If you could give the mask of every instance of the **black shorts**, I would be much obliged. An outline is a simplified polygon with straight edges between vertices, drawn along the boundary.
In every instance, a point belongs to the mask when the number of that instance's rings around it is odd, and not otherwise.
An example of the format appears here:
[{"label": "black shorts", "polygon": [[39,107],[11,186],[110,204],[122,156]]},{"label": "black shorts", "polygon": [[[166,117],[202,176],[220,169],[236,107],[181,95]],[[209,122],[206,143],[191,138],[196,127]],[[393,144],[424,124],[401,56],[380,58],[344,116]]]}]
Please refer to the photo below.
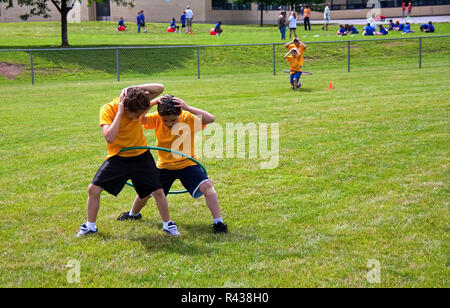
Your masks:
[{"label": "black shorts", "polygon": [[109,193],[115,196],[117,196],[126,184],[127,180],[131,180],[137,193],[141,199],[147,197],[153,192],[162,188],[155,162],[149,150],[146,152],[140,155],[132,157],[126,157],[114,156],[105,161],[101,167],[100,167],[92,181],[93,184],[101,187]]},{"label": "black shorts", "polygon": [[201,185],[205,182],[210,181],[208,177],[201,167],[197,165],[193,166],[190,166],[183,169],[175,170],[159,169],[159,175],[165,194],[167,195],[175,180],[179,179],[182,184],[194,199],[199,199],[203,194],[199,189]]}]

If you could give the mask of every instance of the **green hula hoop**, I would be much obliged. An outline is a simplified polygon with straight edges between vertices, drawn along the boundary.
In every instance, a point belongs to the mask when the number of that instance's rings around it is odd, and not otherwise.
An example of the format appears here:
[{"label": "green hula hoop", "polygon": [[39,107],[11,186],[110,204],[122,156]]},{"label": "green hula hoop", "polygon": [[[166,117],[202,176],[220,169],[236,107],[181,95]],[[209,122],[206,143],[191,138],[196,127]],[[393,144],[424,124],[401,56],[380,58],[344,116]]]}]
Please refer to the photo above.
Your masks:
[{"label": "green hula hoop", "polygon": [[[193,158],[183,153],[173,150],[165,148],[149,146],[133,146],[135,147],[130,147],[124,148],[118,152],[123,152],[133,150],[143,149],[156,150],[168,152],[176,154],[186,158],[192,161],[202,168],[202,169],[205,173],[207,176],[207,171],[206,169],[200,162]],[[178,191],[170,191],[167,193],[172,194],[179,194],[186,193],[189,191],[185,190],[182,190]],[[127,182],[126,184],[132,187],[134,187],[135,186],[131,183]]]}]

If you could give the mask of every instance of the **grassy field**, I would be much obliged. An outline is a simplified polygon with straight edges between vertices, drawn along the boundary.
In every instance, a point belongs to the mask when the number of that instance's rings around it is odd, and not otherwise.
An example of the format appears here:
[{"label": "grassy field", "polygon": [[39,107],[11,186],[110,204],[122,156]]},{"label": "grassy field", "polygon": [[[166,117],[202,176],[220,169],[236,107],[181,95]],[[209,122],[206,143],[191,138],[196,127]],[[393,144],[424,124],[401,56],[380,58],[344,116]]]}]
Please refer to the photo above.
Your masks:
[{"label": "grassy field", "polygon": [[[406,287],[449,287],[449,133],[450,61],[448,45],[443,39],[431,44],[422,69],[417,69],[417,57],[405,57],[401,54],[384,57],[385,47],[369,49],[372,57],[369,64],[361,57],[356,59],[351,73],[346,72],[346,62],[335,66],[342,54],[327,46],[328,61],[308,59],[313,75],[302,77],[303,87],[296,93],[290,89],[287,74],[272,75],[272,68],[258,70],[257,58],[246,57],[239,62],[225,57],[221,67],[228,70],[226,74],[215,74],[213,70],[198,81],[182,69],[185,74],[156,73],[148,77],[130,74],[120,83],[105,78],[96,70],[90,80],[61,80],[45,79],[33,86],[19,80],[7,80],[0,83],[2,94],[0,109],[0,215],[0,287]],[[183,234],[178,238],[170,238],[161,231],[160,219],[153,201],[143,210],[143,222],[118,223],[115,218],[130,207],[135,193],[127,186],[117,198],[104,194],[97,223],[100,231],[98,235],[81,239],[74,238],[79,226],[85,220],[87,188],[106,154],[106,145],[98,125],[99,108],[118,95],[122,87],[143,82],[162,82],[167,92],[185,99],[187,103],[210,111],[223,128],[228,123],[280,123],[279,167],[272,170],[259,169],[262,159],[202,158],[218,193],[224,217],[229,226],[229,235],[215,237],[209,228],[212,221],[203,199],[195,200],[186,195],[169,196],[171,215]],[[380,261],[380,284],[370,284],[367,279],[369,259]],[[68,284],[69,260],[78,260],[81,266],[80,284]],[[153,131],[145,131],[149,144],[155,144]],[[242,69],[243,60],[255,70]],[[281,61],[277,65],[277,73],[286,66]],[[326,89],[332,80],[335,90]],[[365,52],[356,48],[352,52]]]},{"label": "grassy field", "polygon": [[[70,25],[69,31],[73,47],[125,46],[160,45],[208,45],[246,43],[268,43],[276,45],[229,47],[204,47],[199,49],[201,76],[216,76],[226,74],[238,74],[273,73],[273,50],[275,46],[275,60],[276,72],[280,72],[287,67],[283,57],[285,52],[276,27],[240,26],[228,26],[222,36],[210,36],[207,31],[211,25],[198,25],[199,33],[192,36],[163,32],[165,24],[150,24],[148,33],[135,34],[132,28],[129,33],[116,33],[113,23],[92,22]],[[33,51],[34,79],[36,83],[60,81],[103,80],[117,80],[116,50],[53,51]],[[119,68],[121,81],[151,77],[162,77],[197,76],[197,49],[190,47],[185,48],[133,49],[120,49],[119,54]],[[351,43],[351,69],[364,69],[371,66],[386,69],[386,62],[411,68],[417,67],[419,62],[419,40],[406,40]],[[314,26],[311,32],[300,31],[299,35],[308,45],[308,50],[305,54],[305,67],[313,71],[333,69],[347,70],[347,40],[368,39],[360,35],[341,37],[336,36],[337,27],[332,27],[328,32],[320,30],[319,26]],[[4,24],[5,30],[0,37],[0,48],[36,48],[57,46],[59,39],[57,23],[20,23],[18,24]],[[450,60],[450,37],[440,38],[431,38],[435,35],[425,35],[430,38],[422,40],[422,62],[425,67],[433,62],[440,63]],[[26,52],[0,52],[0,62],[12,64],[21,72],[11,80],[0,75],[0,84],[31,83],[30,55]],[[437,24],[438,34],[450,34],[450,24]],[[396,32],[389,34],[389,38],[417,37],[425,34],[419,32],[406,36]],[[33,35],[38,27],[43,37]],[[336,41],[338,42],[318,44],[317,41]]]}]

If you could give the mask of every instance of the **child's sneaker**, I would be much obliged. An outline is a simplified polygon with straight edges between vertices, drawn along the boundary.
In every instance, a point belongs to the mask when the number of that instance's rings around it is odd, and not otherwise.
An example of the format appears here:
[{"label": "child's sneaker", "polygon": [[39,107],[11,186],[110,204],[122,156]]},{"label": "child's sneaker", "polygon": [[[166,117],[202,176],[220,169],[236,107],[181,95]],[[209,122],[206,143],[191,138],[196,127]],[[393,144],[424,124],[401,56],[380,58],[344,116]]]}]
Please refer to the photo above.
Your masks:
[{"label": "child's sneaker", "polygon": [[129,211],[127,212],[125,212],[120,215],[117,220],[119,221],[132,220],[141,220],[142,218],[142,216],[140,212],[137,216],[133,216],[129,215]]},{"label": "child's sneaker", "polygon": [[98,232],[98,229],[97,229],[94,231],[89,229],[86,224],[82,224],[79,231],[76,236],[77,237],[81,237],[90,234],[94,234]]},{"label": "child's sneaker", "polygon": [[227,233],[228,229],[227,231],[227,225],[221,222],[219,222],[213,225],[214,233],[214,234],[223,233]]},{"label": "child's sneaker", "polygon": [[302,84],[300,81],[297,86],[297,88],[299,88],[303,85]]},{"label": "child's sneaker", "polygon": [[180,234],[176,225],[176,223],[171,221],[169,223],[167,228],[163,228],[163,231],[173,236],[179,236]]}]

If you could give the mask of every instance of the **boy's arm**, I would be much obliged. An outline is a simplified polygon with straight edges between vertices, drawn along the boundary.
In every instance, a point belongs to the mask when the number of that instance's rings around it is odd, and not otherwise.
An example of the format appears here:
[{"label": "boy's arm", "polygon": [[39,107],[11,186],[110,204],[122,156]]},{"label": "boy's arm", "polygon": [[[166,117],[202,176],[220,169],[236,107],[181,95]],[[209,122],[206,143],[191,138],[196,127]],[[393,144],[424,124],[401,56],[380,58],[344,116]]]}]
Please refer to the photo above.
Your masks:
[{"label": "boy's arm", "polygon": [[127,90],[130,88],[136,88],[134,87],[140,88],[149,93],[150,99],[151,100],[155,98],[159,95],[164,91],[164,85],[156,83],[150,83],[148,84],[136,85],[125,88],[122,91],[121,98],[125,96],[126,96]]},{"label": "boy's arm", "polygon": [[286,58],[290,55],[293,50],[298,50],[294,48],[290,50],[285,54],[284,58]]},{"label": "boy's arm", "polygon": [[284,46],[285,48],[289,48],[289,45],[293,44],[295,39],[295,36],[294,39],[290,42],[285,44]]},{"label": "boy's arm", "polygon": [[121,119],[124,113],[124,104],[122,100],[121,100],[118,105],[118,111],[111,125],[103,125],[102,128],[103,134],[106,141],[111,144],[115,139],[117,136],[119,130]]},{"label": "boy's arm", "polygon": [[214,116],[206,111],[193,107],[187,105],[184,101],[180,99],[175,97],[173,100],[176,104],[177,103],[176,107],[179,107],[195,115],[200,117],[202,120],[202,124],[209,124],[214,122],[215,120]]}]

